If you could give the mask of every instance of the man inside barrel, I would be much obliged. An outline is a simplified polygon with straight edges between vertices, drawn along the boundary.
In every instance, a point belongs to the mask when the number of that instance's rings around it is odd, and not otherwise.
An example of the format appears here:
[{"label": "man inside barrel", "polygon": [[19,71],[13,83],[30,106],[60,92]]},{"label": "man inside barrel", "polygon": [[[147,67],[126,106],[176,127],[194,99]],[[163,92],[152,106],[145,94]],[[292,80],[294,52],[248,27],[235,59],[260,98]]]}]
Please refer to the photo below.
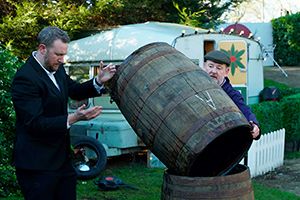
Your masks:
[{"label": "man inside barrel", "polygon": [[216,81],[216,83],[222,87],[222,88],[233,101],[242,112],[252,126],[253,128],[251,132],[254,139],[257,140],[260,138],[260,130],[258,122],[254,114],[252,113],[251,108],[244,103],[244,99],[241,93],[233,88],[227,76],[230,70],[231,59],[227,53],[217,50],[207,53],[204,57],[204,70],[212,79]]}]

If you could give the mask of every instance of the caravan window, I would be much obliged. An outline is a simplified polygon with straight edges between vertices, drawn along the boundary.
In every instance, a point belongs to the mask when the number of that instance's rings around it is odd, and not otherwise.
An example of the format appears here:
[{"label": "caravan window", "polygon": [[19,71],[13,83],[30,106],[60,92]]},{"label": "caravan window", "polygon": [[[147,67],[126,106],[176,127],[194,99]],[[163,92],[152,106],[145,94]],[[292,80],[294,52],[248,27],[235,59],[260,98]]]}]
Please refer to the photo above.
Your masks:
[{"label": "caravan window", "polygon": [[[76,65],[72,64],[73,65],[65,66],[67,72],[72,79],[80,83],[87,81],[94,77],[98,76],[99,64],[98,66],[92,65],[94,64],[88,65],[80,64]],[[102,96],[88,99],[81,100],[81,101],[69,99],[69,109],[74,110],[81,106],[82,105],[86,103],[87,107],[94,106],[103,106],[103,110],[108,110],[113,111],[111,110],[119,111],[117,106],[114,102],[110,102],[111,97],[110,99],[109,90],[107,94],[103,94]],[[109,87],[109,83],[105,83],[104,87],[108,88]],[[105,64],[104,67],[106,66]]]},{"label": "caravan window", "polygon": [[[86,81],[90,80],[90,74],[89,76],[90,66],[69,66],[67,69],[68,73],[71,78],[72,79],[80,83],[82,83]],[[69,108],[72,109],[76,109],[82,105],[84,104],[87,106],[89,106],[89,99],[85,99],[78,101],[80,100],[75,100],[69,99]]]},{"label": "caravan window", "polygon": [[90,77],[89,72],[90,66],[69,66],[69,76],[74,80],[80,83],[90,80]]}]

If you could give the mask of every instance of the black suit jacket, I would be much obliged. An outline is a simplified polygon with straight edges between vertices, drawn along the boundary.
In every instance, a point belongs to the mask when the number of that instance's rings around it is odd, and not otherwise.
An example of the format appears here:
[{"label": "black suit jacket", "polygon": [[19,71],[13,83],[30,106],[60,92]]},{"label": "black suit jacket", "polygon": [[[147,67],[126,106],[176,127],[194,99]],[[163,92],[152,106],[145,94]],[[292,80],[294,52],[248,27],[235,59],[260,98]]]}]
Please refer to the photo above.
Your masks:
[{"label": "black suit jacket", "polygon": [[72,80],[66,73],[62,64],[54,75],[60,88],[60,92],[32,55],[21,68],[16,72],[12,85],[11,92],[16,114],[16,132],[14,148],[13,162],[16,167],[25,169],[38,170],[55,170],[60,168],[63,164],[65,159],[69,157],[70,149],[70,136],[67,127],[67,109],[68,97],[78,100],[96,96],[99,95],[93,85],[92,80],[80,84]]}]

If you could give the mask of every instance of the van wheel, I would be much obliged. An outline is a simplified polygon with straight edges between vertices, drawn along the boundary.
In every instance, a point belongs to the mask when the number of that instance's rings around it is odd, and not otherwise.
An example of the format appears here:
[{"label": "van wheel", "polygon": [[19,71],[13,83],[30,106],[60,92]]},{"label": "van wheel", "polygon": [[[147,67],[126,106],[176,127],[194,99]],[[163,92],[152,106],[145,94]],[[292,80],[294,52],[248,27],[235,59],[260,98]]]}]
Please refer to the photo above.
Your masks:
[{"label": "van wheel", "polygon": [[92,179],[99,175],[105,168],[107,161],[107,156],[106,151],[102,144],[96,139],[88,136],[78,136],[71,140],[71,144],[73,148],[72,155],[72,162],[73,166],[75,169],[78,176],[77,179],[81,180],[85,180]]}]

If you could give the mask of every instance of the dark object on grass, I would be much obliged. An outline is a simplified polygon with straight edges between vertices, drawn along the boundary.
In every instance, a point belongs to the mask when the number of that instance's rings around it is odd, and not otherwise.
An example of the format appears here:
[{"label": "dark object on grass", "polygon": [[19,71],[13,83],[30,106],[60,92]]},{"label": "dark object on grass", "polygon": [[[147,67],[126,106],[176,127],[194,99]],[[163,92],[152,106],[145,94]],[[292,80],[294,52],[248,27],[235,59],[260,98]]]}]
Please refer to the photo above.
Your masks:
[{"label": "dark object on grass", "polygon": [[99,180],[95,180],[94,182],[97,186],[98,184],[98,188],[103,191],[115,190],[121,187],[126,187],[131,188],[137,190],[139,190],[138,189],[134,187],[124,183],[121,179],[115,176],[112,176],[108,175],[106,176],[101,176]]},{"label": "dark object on grass", "polygon": [[275,101],[276,99],[277,97],[278,99],[279,93],[279,89],[275,86],[271,86],[269,87],[265,87],[263,90],[262,94],[263,100],[267,100],[271,101],[269,100]]}]

